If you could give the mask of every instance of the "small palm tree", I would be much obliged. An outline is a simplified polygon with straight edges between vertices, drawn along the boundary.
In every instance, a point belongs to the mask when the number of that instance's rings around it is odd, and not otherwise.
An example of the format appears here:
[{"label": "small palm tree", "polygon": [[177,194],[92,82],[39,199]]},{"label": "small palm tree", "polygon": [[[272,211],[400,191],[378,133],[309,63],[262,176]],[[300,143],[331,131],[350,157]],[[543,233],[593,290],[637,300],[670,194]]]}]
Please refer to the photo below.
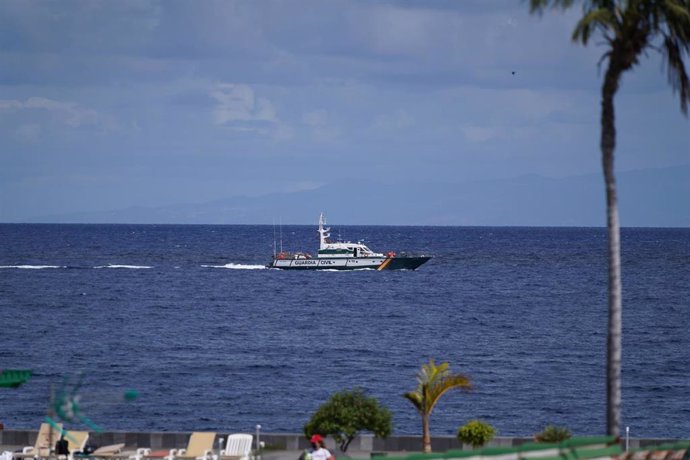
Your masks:
[{"label": "small palm tree", "polygon": [[[598,33],[603,36],[606,48],[601,61],[607,61],[607,67],[602,87],[601,104],[601,133],[600,144],[605,182],[609,254],[608,297],[607,384],[607,433],[618,437],[620,433],[621,373],[621,337],[622,297],[620,255],[620,234],[616,186],[614,174],[614,154],[616,139],[614,108],[614,99],[623,74],[638,64],[640,56],[651,49],[661,52],[667,67],[668,79],[674,91],[679,93],[681,111],[687,116],[690,99],[690,83],[684,61],[690,53],[690,0],[582,0],[584,15],[577,24],[571,38],[586,45],[593,34]],[[531,12],[542,12],[549,7],[569,8],[576,0],[530,0]]]},{"label": "small palm tree", "polygon": [[423,440],[422,438],[424,452],[431,452],[431,441],[429,425],[430,416],[435,406],[442,395],[451,390],[456,388],[463,389],[467,389],[471,388],[469,378],[463,375],[451,373],[448,362],[443,362],[437,366],[432,358],[429,363],[423,365],[417,375],[418,386],[415,390],[404,394],[404,397],[412,403],[420,414],[422,419]]}]

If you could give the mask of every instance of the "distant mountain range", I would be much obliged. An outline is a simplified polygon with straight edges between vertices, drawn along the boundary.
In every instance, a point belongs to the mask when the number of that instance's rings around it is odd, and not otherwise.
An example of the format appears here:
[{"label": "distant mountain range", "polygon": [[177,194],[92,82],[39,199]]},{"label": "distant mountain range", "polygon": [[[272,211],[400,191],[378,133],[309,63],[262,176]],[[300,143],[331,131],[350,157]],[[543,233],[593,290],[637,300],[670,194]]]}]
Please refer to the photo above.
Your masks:
[{"label": "distant mountain range", "polygon": [[[331,222],[341,225],[369,224],[404,225],[517,226],[605,226],[604,189],[602,176],[597,174],[556,179],[530,175],[503,180],[492,180],[457,183],[381,183],[377,181],[350,181],[333,183],[314,190],[266,195],[259,197],[237,197],[197,204],[183,204],[150,208],[138,207],[101,212],[79,213],[37,217],[30,222],[79,223],[232,224],[269,224],[280,221],[284,224],[315,224],[321,211],[326,212]],[[621,222],[623,226],[676,227],[690,227],[690,165],[678,167],[617,173]]]}]

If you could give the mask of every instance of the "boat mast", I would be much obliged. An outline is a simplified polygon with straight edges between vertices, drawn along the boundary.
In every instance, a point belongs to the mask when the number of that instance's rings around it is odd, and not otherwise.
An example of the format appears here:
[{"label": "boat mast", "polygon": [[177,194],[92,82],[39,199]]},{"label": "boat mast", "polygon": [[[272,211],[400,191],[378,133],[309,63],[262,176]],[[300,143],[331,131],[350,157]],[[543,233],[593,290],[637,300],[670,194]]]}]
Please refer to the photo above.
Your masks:
[{"label": "boat mast", "polygon": [[326,249],[326,246],[329,242],[328,238],[330,237],[330,228],[324,228],[325,222],[326,224],[325,218],[323,212],[320,215],[318,232],[320,236],[320,250]]}]

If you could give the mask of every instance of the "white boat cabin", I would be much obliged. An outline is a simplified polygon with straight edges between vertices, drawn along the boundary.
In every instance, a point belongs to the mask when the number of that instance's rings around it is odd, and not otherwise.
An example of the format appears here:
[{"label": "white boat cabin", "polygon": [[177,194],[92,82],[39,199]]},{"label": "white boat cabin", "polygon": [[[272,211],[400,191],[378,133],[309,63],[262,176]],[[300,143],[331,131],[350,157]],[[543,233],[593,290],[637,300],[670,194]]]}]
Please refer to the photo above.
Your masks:
[{"label": "white boat cabin", "polygon": [[362,243],[339,242],[337,243],[329,243],[322,245],[322,249],[319,249],[318,254],[319,258],[327,257],[328,258],[337,258],[341,257],[346,258],[357,257],[384,257],[383,253],[375,253]]},{"label": "white boat cabin", "polygon": [[381,253],[376,253],[371,250],[365,245],[361,243],[343,242],[332,242],[329,240],[330,234],[330,228],[325,228],[325,219],[323,213],[321,213],[319,223],[320,247],[318,253],[318,258],[351,258],[386,257]]}]

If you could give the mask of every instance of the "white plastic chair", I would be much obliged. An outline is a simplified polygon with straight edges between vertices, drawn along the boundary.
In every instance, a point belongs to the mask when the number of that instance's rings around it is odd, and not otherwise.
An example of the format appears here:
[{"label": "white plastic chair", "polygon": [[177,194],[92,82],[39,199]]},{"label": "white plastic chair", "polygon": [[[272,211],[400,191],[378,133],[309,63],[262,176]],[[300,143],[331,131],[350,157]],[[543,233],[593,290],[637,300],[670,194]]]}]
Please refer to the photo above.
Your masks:
[{"label": "white plastic chair", "polygon": [[225,449],[220,450],[221,459],[224,457],[231,457],[236,458],[239,460],[249,460],[249,456],[251,451],[252,446],[253,436],[249,434],[230,434],[226,440]]}]

